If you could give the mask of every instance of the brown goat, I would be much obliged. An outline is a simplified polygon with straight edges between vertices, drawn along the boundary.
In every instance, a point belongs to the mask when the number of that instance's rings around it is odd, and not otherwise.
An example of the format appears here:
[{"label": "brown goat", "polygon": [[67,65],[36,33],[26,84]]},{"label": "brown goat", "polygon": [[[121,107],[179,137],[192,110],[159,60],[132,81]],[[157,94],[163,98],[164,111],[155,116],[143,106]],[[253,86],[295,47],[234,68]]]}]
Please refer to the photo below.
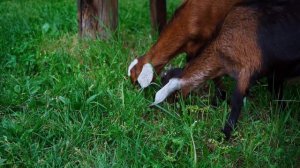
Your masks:
[{"label": "brown goat", "polygon": [[280,79],[277,81],[282,81],[287,78],[300,75],[300,44],[298,41],[300,38],[300,2],[291,0],[287,5],[279,6],[256,5],[245,7],[238,7],[232,11],[230,13],[225,20],[219,34],[214,41],[204,49],[200,56],[197,56],[194,60],[189,62],[184,69],[180,77],[173,78],[160,90],[156,93],[154,105],[159,103],[176,90],[181,90],[183,96],[187,96],[189,92],[202,83],[210,79],[214,79],[221,76],[226,75],[233,77],[236,81],[235,91],[234,91],[231,102],[231,111],[229,119],[224,128],[223,131],[228,139],[232,130],[235,126],[241,111],[243,99],[252,83],[261,77],[267,76],[271,79]]},{"label": "brown goat", "polygon": [[249,2],[255,0],[186,0],[176,11],[171,21],[165,27],[158,40],[145,55],[134,60],[130,65],[128,69],[128,74],[130,77],[132,82],[135,83],[138,81],[142,88],[149,86],[154,77],[153,67],[155,72],[159,73],[166,64],[179,53],[186,52],[189,56],[193,57],[197,52],[201,48],[210,40],[217,31],[217,29],[231,9],[237,4],[244,2]]}]

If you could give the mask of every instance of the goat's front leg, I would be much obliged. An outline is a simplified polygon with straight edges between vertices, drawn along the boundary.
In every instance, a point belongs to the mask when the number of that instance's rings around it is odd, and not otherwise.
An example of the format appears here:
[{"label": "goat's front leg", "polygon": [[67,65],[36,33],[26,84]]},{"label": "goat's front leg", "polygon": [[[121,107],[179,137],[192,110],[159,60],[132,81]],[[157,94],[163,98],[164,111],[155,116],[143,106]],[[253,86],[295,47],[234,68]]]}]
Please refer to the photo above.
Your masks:
[{"label": "goat's front leg", "polygon": [[243,100],[247,93],[250,86],[250,80],[251,76],[250,73],[243,71],[241,71],[237,79],[236,87],[233,94],[231,101],[231,110],[229,118],[225,125],[224,129],[222,130],[225,135],[226,140],[229,140],[232,131],[235,127],[237,122],[240,115],[243,104]]},{"label": "goat's front leg", "polygon": [[177,13],[176,17],[174,16],[172,20],[166,25],[164,29],[161,33],[157,41],[144,56],[138,58],[131,62],[130,66],[128,68],[128,75],[133,83],[139,83],[142,88],[148,87],[155,76],[154,75],[155,73],[159,74],[163,67],[173,58],[179,53],[184,52],[183,48],[190,39],[190,32],[188,31],[189,19],[189,12],[185,11],[189,9],[185,2],[178,10],[177,8]]}]

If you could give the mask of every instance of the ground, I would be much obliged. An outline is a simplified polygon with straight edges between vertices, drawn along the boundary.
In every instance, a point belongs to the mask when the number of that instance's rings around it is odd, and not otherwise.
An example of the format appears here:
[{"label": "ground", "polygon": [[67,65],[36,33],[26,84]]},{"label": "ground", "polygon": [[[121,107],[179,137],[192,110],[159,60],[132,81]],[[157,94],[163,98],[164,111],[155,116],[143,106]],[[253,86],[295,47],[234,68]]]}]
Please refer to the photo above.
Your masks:
[{"label": "ground", "polygon": [[[213,87],[210,81],[198,94],[174,104],[163,103],[158,108],[148,108],[160,86],[159,80],[149,88],[142,90],[133,86],[127,76],[127,67],[134,58],[145,53],[158,37],[151,35],[148,0],[120,0],[120,21],[118,29],[112,39],[104,41],[96,40],[78,40],[76,1],[68,0],[53,0],[49,1],[35,0],[1,0],[0,5],[0,167],[193,167],[299,167],[300,153],[300,85],[294,82],[285,85],[285,100],[288,104],[286,109],[280,110],[277,105],[277,101],[271,98],[263,79],[251,89],[249,98],[245,99],[242,116],[232,139],[228,142],[223,140],[220,131],[226,120],[230,107],[225,100],[214,108],[210,105]],[[179,4],[179,0],[168,2],[169,16]],[[234,84],[230,78],[225,78],[227,88],[231,91]],[[177,66],[182,66],[184,62],[182,57],[171,63]]]}]

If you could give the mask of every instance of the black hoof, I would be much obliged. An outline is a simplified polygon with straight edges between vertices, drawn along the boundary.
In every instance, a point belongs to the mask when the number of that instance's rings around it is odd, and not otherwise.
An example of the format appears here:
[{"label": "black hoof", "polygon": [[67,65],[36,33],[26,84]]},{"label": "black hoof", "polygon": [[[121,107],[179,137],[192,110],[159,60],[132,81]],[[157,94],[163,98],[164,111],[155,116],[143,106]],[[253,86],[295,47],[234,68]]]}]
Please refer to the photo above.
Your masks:
[{"label": "black hoof", "polygon": [[228,141],[229,140],[231,136],[232,128],[229,126],[225,126],[221,131],[225,136],[225,140]]},{"label": "black hoof", "polygon": [[179,78],[183,70],[183,68],[173,68],[175,69],[171,69],[163,73],[162,73],[161,77],[161,81],[163,86],[167,84],[171,78]]}]

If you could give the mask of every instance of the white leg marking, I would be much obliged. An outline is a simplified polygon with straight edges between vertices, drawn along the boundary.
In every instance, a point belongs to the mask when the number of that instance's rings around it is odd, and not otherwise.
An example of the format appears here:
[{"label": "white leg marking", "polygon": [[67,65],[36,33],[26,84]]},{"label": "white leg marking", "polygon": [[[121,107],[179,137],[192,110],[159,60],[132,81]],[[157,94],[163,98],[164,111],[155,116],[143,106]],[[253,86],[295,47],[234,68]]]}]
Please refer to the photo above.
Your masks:
[{"label": "white leg marking", "polygon": [[138,82],[142,88],[144,88],[148,87],[151,83],[151,82],[153,79],[154,73],[152,65],[149,63],[148,63],[144,65],[140,74],[138,77]]},{"label": "white leg marking", "polygon": [[165,86],[156,93],[155,98],[155,102],[151,104],[154,105],[156,105],[160,103],[166,99],[169,95],[175,91],[180,89],[182,86],[182,81],[180,79],[176,78],[172,78]]},{"label": "white leg marking", "polygon": [[134,59],[131,63],[128,68],[128,76],[130,76],[130,72],[133,67],[138,63],[138,60],[136,59]]}]

